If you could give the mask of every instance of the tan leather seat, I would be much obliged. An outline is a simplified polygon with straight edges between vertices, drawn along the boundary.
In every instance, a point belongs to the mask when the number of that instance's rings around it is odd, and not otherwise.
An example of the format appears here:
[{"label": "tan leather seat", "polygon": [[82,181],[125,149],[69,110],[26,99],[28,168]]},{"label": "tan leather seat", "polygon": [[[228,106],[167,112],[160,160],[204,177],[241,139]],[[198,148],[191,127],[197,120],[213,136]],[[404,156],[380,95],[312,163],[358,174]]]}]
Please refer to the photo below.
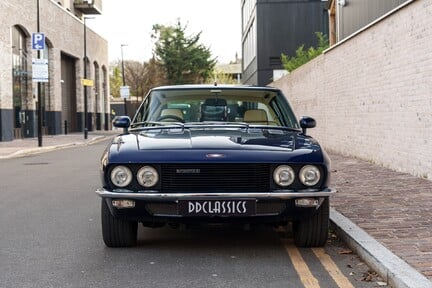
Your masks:
[{"label": "tan leather seat", "polygon": [[[171,115],[183,119],[183,114],[181,110],[179,109],[167,108],[162,110],[161,113],[160,117]],[[168,119],[167,117],[166,119]]]},{"label": "tan leather seat", "polygon": [[266,125],[268,124],[268,120],[266,111],[262,109],[251,109],[253,110],[249,110],[245,111],[243,121],[246,122],[256,124],[261,124]]}]

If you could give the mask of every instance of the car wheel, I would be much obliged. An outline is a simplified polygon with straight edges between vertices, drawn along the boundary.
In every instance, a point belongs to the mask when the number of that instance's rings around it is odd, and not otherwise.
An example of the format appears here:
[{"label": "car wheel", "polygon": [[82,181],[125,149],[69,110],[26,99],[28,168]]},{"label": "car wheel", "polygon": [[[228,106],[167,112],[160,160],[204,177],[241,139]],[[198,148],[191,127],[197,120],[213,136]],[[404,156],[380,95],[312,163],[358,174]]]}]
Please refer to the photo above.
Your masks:
[{"label": "car wheel", "polygon": [[293,221],[293,225],[294,241],[295,245],[299,247],[315,247],[324,246],[328,238],[329,222],[329,200],[330,199],[326,198],[316,212],[311,216],[306,218]]},{"label": "car wheel", "polygon": [[112,215],[105,199],[102,199],[101,207],[102,229],[103,239],[106,246],[111,247],[127,247],[136,245],[137,237],[137,221],[129,221],[117,218]]}]

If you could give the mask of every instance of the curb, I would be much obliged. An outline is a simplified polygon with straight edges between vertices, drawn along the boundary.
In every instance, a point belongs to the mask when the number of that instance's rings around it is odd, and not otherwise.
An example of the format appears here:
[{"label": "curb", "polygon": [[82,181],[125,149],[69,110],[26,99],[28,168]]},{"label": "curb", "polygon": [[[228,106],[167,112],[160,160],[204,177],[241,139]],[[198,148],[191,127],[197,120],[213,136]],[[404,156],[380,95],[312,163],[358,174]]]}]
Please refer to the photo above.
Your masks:
[{"label": "curb", "polygon": [[72,142],[64,144],[47,146],[43,147],[31,148],[24,148],[21,150],[16,151],[8,155],[0,156],[0,159],[9,159],[13,158],[24,157],[30,155],[38,154],[51,151],[64,149],[72,147],[75,147],[89,145],[102,141],[109,138],[108,136],[98,136],[92,139],[91,139],[86,142]]},{"label": "curb", "polygon": [[394,254],[347,218],[332,208],[330,212],[330,219],[336,228],[336,234],[343,239],[348,246],[354,251],[389,284],[395,288],[432,288],[432,282],[428,280],[425,276],[413,268],[400,258]]}]

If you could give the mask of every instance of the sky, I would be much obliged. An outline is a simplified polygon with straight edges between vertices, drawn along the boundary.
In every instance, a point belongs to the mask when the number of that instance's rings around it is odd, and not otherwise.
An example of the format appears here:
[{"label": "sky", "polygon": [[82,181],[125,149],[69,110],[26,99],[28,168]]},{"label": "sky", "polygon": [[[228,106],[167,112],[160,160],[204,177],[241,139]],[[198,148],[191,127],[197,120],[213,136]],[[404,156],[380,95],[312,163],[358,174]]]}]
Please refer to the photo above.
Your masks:
[{"label": "sky", "polygon": [[147,61],[151,58],[154,45],[151,35],[153,24],[159,24],[173,27],[179,19],[182,26],[186,26],[185,32],[188,37],[201,32],[200,43],[209,48],[213,57],[217,57],[218,63],[225,64],[235,60],[236,52],[241,59],[241,0],[219,0],[215,1],[207,0],[105,0],[102,4],[102,15],[95,15],[95,19],[88,19],[86,23],[88,27],[96,32],[108,41],[109,61],[121,60],[121,45],[126,44],[123,48],[123,60]]}]

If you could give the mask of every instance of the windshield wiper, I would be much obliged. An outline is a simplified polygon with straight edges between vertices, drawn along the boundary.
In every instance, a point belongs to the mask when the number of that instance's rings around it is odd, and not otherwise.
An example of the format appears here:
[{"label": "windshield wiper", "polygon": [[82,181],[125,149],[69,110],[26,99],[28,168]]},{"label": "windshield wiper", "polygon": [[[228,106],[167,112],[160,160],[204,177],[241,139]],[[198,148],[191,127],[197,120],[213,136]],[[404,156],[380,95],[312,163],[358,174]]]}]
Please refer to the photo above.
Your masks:
[{"label": "windshield wiper", "polygon": [[201,127],[225,127],[229,126],[230,127],[234,127],[249,128],[249,124],[244,122],[231,122],[213,121],[206,121],[202,122],[189,122],[185,123],[186,128]]},{"label": "windshield wiper", "polygon": [[243,122],[229,122],[215,121],[193,122],[188,122],[184,123],[178,122],[171,122],[170,121],[168,125],[167,122],[147,121],[139,122],[131,124],[131,130],[136,131],[148,130],[167,129],[175,129],[182,128],[180,129],[199,128],[238,128],[245,129],[276,130],[296,132],[301,131],[298,129],[284,126],[280,126],[256,124],[256,125]]},{"label": "windshield wiper", "polygon": [[139,122],[133,123],[131,124],[131,128],[135,128],[141,126],[146,126],[150,124],[151,125],[162,125],[158,122],[150,121],[145,121],[143,122]]},{"label": "windshield wiper", "polygon": [[294,132],[300,132],[300,129],[293,128],[284,126],[266,126],[264,127],[253,127],[256,128],[260,128],[270,130],[280,130]]},{"label": "windshield wiper", "polygon": [[179,122],[169,122],[169,124],[163,124],[168,122],[147,121],[144,121],[142,122],[133,123],[131,126],[131,129],[136,130],[141,130],[145,129],[158,128],[158,129],[163,128],[173,128],[173,125],[175,128],[179,127],[184,128],[184,124]]},{"label": "windshield wiper", "polygon": [[209,121],[206,121],[202,122],[189,122],[185,123],[185,128],[208,128],[206,127],[213,128],[237,128],[250,129],[273,130],[278,130],[295,132],[299,132],[301,130],[295,128],[283,126],[266,125],[260,124],[254,124],[243,122],[231,122],[213,121],[215,122]]}]

